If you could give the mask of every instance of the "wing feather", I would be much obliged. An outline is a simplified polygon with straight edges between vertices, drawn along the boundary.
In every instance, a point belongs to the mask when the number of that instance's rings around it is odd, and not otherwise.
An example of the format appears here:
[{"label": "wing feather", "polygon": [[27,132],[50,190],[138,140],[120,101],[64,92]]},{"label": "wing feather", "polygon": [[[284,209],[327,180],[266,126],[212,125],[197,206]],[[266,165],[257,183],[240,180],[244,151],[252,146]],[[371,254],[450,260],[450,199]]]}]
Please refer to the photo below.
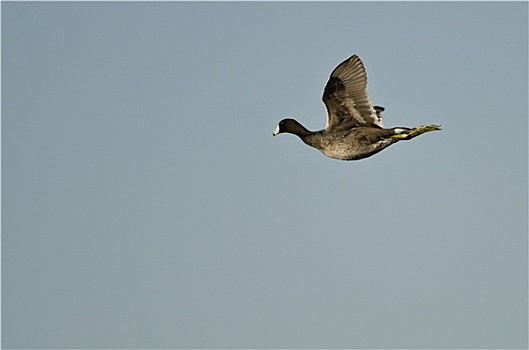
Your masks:
[{"label": "wing feather", "polygon": [[361,126],[382,127],[382,119],[372,105],[366,92],[367,78],[364,65],[357,55],[354,55],[343,62],[334,69],[325,87],[323,95],[323,101],[327,110],[327,118],[326,131],[336,131],[347,130],[354,127]]}]

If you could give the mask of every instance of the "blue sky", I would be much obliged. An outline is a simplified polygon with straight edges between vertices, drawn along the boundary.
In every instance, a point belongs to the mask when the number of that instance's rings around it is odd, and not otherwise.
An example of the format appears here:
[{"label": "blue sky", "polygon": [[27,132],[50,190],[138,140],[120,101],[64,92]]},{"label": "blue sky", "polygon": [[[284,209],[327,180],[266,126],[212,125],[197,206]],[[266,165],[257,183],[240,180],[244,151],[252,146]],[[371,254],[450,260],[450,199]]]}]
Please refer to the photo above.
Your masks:
[{"label": "blue sky", "polygon": [[[527,3],[488,2],[190,3],[2,2],[2,347],[9,348],[527,348],[527,195],[528,67]],[[280,119],[291,116],[313,131],[325,126],[325,112],[320,95],[333,67],[356,52],[363,59],[368,75],[368,93],[375,104],[385,106],[386,127],[440,123],[444,130],[397,144],[368,159],[350,163],[329,159],[291,135],[270,136]]]}]

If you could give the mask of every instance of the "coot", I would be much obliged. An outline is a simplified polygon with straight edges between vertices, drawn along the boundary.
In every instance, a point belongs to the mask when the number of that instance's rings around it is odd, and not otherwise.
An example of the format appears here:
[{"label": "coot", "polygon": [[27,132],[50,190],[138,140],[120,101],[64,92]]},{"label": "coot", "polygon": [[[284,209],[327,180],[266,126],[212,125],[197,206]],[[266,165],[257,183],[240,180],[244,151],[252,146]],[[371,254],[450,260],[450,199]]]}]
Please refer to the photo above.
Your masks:
[{"label": "coot", "polygon": [[282,133],[290,133],[298,136],[306,144],[319,150],[326,156],[341,160],[356,160],[369,157],[397,142],[403,140],[410,140],[417,136],[430,131],[440,130],[440,126],[435,124],[419,126],[415,128],[399,127],[383,129],[382,114],[385,108],[378,106],[372,106],[366,91],[367,77],[363,63],[357,55],[353,55],[335,68],[330,77],[325,87],[322,98],[327,110],[327,121],[325,129],[318,131],[310,131],[294,119],[282,119],[274,131],[273,136]]}]

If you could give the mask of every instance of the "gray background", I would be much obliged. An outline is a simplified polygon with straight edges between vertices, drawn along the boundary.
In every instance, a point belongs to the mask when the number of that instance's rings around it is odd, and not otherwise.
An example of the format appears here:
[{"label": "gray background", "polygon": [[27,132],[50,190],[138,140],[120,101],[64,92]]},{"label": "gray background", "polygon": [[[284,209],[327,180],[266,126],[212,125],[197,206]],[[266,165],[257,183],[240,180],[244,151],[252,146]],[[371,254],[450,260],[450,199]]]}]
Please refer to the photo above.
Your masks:
[{"label": "gray background", "polygon": [[[2,3],[2,335],[5,348],[308,348],[527,348],[527,11],[526,3]],[[293,117],[314,131],[326,125],[321,93],[332,68],[355,52],[363,59],[369,76],[368,91],[373,102],[386,107],[386,127],[440,123],[444,130],[398,144],[364,161],[344,162],[328,159],[290,135],[270,136],[280,118]]]}]

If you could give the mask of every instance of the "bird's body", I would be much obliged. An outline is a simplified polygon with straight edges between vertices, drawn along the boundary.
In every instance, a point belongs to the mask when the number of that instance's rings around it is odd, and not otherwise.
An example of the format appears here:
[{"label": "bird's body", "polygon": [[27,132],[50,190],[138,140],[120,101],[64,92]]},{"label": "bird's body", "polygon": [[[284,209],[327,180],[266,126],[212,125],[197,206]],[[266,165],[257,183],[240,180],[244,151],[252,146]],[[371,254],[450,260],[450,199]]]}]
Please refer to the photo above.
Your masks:
[{"label": "bird's body", "polygon": [[[380,151],[394,143],[398,142],[398,139],[390,138],[397,133],[392,129],[387,129],[371,127],[357,127],[342,131],[332,132],[324,132],[324,130],[313,132],[306,130],[303,126],[292,119],[285,119],[282,124],[297,123],[300,128],[293,133],[300,137],[304,143],[319,150],[325,155],[332,158],[343,160],[354,160],[368,157]],[[403,127],[398,129],[404,130]]]},{"label": "bird's body", "polygon": [[368,157],[401,140],[409,140],[423,133],[441,129],[438,125],[421,126],[413,129],[402,127],[384,129],[382,122],[383,107],[372,106],[366,91],[367,79],[364,67],[358,56],[354,55],[347,60],[341,63],[332,73],[324,90],[323,101],[327,110],[327,124],[325,129],[313,132],[308,130],[294,119],[285,119],[280,122],[273,135],[286,132],[297,135],[306,144],[319,150],[325,155],[332,158],[343,160],[355,160]]}]

